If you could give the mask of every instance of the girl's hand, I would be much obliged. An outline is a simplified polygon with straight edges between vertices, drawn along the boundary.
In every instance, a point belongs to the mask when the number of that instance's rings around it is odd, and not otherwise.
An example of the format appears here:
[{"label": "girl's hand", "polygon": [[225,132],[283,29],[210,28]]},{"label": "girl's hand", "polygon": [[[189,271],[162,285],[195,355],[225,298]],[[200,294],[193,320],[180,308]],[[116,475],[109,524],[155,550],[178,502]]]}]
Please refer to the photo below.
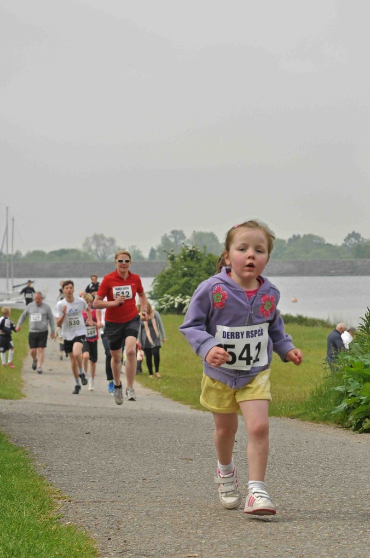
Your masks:
[{"label": "girl's hand", "polygon": [[300,349],[293,349],[286,354],[285,360],[293,362],[297,366],[301,364],[303,359],[303,355]]},{"label": "girl's hand", "polygon": [[215,346],[208,352],[205,359],[207,363],[214,367],[219,367],[226,363],[230,358],[230,355],[221,347]]}]

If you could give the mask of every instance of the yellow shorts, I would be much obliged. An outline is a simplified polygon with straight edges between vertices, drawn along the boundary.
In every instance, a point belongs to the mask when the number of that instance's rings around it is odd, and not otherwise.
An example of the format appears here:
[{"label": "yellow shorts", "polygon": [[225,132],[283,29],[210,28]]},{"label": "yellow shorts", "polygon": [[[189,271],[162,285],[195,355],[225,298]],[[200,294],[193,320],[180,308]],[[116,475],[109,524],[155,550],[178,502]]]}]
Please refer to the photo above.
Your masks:
[{"label": "yellow shorts", "polygon": [[213,412],[226,414],[239,411],[239,402],[251,400],[267,400],[271,401],[270,384],[270,377],[271,369],[266,369],[258,374],[253,380],[244,387],[239,389],[232,389],[227,385],[211,378],[204,374],[202,380],[200,402],[204,407]]}]

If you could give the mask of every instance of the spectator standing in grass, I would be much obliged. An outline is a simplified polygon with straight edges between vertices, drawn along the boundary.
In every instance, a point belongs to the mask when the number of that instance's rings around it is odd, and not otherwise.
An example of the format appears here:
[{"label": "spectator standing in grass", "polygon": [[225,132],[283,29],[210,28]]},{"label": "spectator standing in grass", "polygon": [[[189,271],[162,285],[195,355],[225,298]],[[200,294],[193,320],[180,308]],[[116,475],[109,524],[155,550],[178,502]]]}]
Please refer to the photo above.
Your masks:
[{"label": "spectator standing in grass", "polygon": [[345,323],[338,323],[335,329],[331,331],[327,338],[327,354],[326,358],[328,363],[331,368],[334,365],[333,371],[335,368],[335,364],[339,351],[345,350],[345,346],[342,338],[342,334],[347,330]]},{"label": "spectator standing in grass", "polygon": [[[2,365],[4,367],[8,366],[11,368],[15,368],[13,363],[14,347],[12,340],[12,331],[17,331],[15,324],[10,320],[11,310],[9,307],[4,307],[1,309],[0,328],[0,350]],[[8,362],[6,362],[6,354],[8,351]]]}]

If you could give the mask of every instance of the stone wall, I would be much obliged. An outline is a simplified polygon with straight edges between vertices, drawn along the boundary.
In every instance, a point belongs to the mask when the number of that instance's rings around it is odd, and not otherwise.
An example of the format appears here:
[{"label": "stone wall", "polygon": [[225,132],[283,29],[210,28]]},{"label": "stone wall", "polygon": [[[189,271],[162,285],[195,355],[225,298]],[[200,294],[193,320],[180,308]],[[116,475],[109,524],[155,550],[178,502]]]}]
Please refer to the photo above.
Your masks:
[{"label": "stone wall", "polygon": [[[273,261],[268,262],[265,274],[272,277],[281,276],[370,276],[370,260],[340,260],[324,261],[320,260],[302,261]],[[14,277],[18,278],[33,279],[41,277],[70,278],[68,277],[88,277],[92,274],[97,274],[100,279],[115,269],[113,262],[79,263],[20,263],[14,262]],[[146,261],[132,263],[131,270],[143,277],[156,277],[168,263]],[[6,278],[6,263],[0,263],[0,278]]]}]

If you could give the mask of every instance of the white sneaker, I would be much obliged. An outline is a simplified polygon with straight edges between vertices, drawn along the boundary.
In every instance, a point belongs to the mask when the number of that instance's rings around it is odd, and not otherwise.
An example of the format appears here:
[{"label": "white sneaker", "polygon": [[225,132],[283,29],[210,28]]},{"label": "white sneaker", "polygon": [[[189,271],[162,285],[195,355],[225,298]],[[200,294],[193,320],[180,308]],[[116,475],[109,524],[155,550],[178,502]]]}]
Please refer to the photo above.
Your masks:
[{"label": "white sneaker", "polygon": [[90,377],[88,384],[88,390],[90,391],[94,391],[94,379],[91,379]]},{"label": "white sneaker", "polygon": [[236,469],[235,467],[233,472],[222,477],[220,471],[221,470],[217,469],[217,474],[214,480],[218,485],[218,489],[219,497],[221,504],[228,509],[232,509],[236,508],[240,505],[242,497],[240,491],[237,476]]},{"label": "white sneaker", "polygon": [[126,399],[129,401],[136,401],[136,395],[134,390],[131,386],[130,388],[127,388],[125,392]]},{"label": "white sneaker", "polygon": [[117,405],[122,405],[123,403],[123,397],[122,388],[122,384],[118,387],[114,387],[114,398]]},{"label": "white sneaker", "polygon": [[276,509],[272,502],[270,497],[266,490],[259,489],[254,488],[250,490],[247,496],[244,511],[244,513],[259,515],[276,515]]}]

